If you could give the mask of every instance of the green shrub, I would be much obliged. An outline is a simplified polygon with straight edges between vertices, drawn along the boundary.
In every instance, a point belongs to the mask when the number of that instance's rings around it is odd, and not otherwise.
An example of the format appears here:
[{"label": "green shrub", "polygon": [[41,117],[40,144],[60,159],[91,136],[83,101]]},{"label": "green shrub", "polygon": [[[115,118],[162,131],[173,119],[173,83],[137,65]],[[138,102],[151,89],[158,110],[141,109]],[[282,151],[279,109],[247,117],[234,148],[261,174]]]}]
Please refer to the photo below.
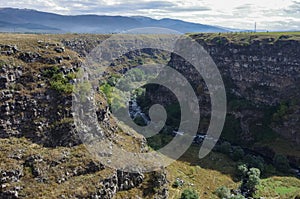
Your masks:
[{"label": "green shrub", "polygon": [[230,143],[225,141],[226,142],[224,142],[221,144],[219,149],[220,151],[221,152],[225,154],[230,154],[231,150],[231,144]]},{"label": "green shrub", "polygon": [[180,186],[180,182],[177,180],[175,180],[172,186],[174,188],[178,188]]},{"label": "green shrub", "polygon": [[73,80],[77,78],[77,74],[75,73],[68,73],[66,76],[66,77],[69,81]]},{"label": "green shrub", "polygon": [[221,187],[220,187],[213,193],[216,195],[221,199],[226,199],[230,198],[231,194],[229,189],[227,187],[223,186]]},{"label": "green shrub", "polygon": [[125,78],[121,78],[118,82],[116,86],[116,88],[118,88],[120,90],[127,92],[131,91],[133,87],[131,83],[133,83],[129,80],[131,79]]},{"label": "green shrub", "polygon": [[235,147],[234,146],[233,151],[231,154],[232,159],[235,161],[241,160],[244,156],[245,155],[244,151],[241,147],[237,146],[239,147]]},{"label": "green shrub", "polygon": [[272,174],[276,174],[276,169],[273,165],[269,164],[265,165],[265,166],[264,170],[265,168],[265,173]]},{"label": "green shrub", "polygon": [[52,76],[59,73],[60,71],[59,72],[59,67],[58,66],[54,66],[52,67],[47,69],[43,71],[43,76],[50,78],[54,77]]},{"label": "green shrub", "polygon": [[104,85],[103,83],[100,87],[100,90],[103,92],[107,99],[108,104],[111,105],[112,101],[112,86],[110,84],[106,83]]},{"label": "green shrub", "polygon": [[69,94],[73,92],[73,85],[69,83],[65,83],[64,81],[50,81],[50,87],[55,90],[62,93],[66,93]]},{"label": "green shrub", "polygon": [[264,171],[264,159],[260,156],[258,156],[250,155],[249,154],[245,156],[244,161],[249,165],[247,166],[257,168],[261,171]]},{"label": "green shrub", "polygon": [[286,103],[281,103],[279,107],[278,108],[277,112],[275,113],[274,113],[273,117],[273,121],[278,122],[280,122],[282,119],[287,113],[289,109],[289,108]]},{"label": "green shrub", "polygon": [[68,94],[72,93],[74,88],[70,81],[76,78],[76,73],[70,73],[66,76],[64,76],[62,72],[60,72],[58,67],[57,66],[53,66],[53,67],[43,71],[43,75],[48,78],[50,79],[50,88],[52,88],[52,89],[62,93],[66,93]]},{"label": "green shrub", "polygon": [[256,188],[260,183],[260,175],[261,173],[259,169],[255,168],[250,168],[247,174],[247,180],[245,184],[245,187],[253,193],[255,192]]},{"label": "green shrub", "polygon": [[276,154],[273,161],[274,165],[278,170],[282,172],[286,172],[290,170],[290,167],[289,162],[286,156],[278,154]]},{"label": "green shrub", "polygon": [[132,81],[135,82],[140,82],[144,80],[145,79],[145,75],[144,71],[138,68],[133,68],[135,69],[131,69],[129,72],[129,76],[130,76]]},{"label": "green shrub", "polygon": [[119,78],[120,80],[121,76],[117,74],[112,74],[111,77],[110,76],[107,80],[107,83],[111,86],[115,86],[117,83]]},{"label": "green shrub", "polygon": [[237,169],[238,171],[238,175],[242,178],[243,178],[247,176],[248,168],[246,164],[243,164],[239,165]]},{"label": "green shrub", "polygon": [[197,192],[193,190],[187,189],[183,191],[181,195],[180,199],[199,199],[199,196]]},{"label": "green shrub", "polygon": [[238,195],[232,196],[231,195],[230,199],[246,199],[243,195],[239,194]]}]

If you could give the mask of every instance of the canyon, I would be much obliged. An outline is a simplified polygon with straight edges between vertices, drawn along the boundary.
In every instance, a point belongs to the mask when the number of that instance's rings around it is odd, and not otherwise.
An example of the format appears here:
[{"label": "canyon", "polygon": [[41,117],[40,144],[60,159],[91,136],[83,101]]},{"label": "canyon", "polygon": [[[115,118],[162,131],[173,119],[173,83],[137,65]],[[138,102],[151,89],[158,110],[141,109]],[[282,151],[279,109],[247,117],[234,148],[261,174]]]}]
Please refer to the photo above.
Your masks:
[{"label": "canyon", "polygon": [[[0,189],[0,198],[39,198],[43,196],[57,198],[168,198],[171,185],[167,168],[149,173],[129,173],[109,168],[93,158],[87,151],[78,136],[74,125],[72,109],[72,91],[76,76],[83,64],[87,54],[111,35],[81,35],[73,34],[59,35],[4,34],[0,36],[0,142],[1,146]],[[225,85],[227,97],[227,117],[221,139],[246,148],[271,159],[277,154],[284,154],[294,167],[300,167],[300,100],[300,57],[300,35],[296,33],[235,33],[223,34],[215,33],[213,34],[191,34],[187,35],[199,43],[210,55],[216,64],[222,76]],[[208,128],[211,108],[209,92],[201,76],[191,65],[178,55],[149,49],[127,54],[111,67],[112,73],[120,75],[149,59],[155,59],[162,63],[167,64],[178,71],[189,81],[196,92],[200,104],[201,118],[198,133],[205,134]],[[139,153],[145,153],[151,150],[146,139],[137,132],[123,130],[112,116],[107,96],[101,90],[94,95],[97,100],[97,119],[105,134],[122,149]],[[171,107],[176,103],[175,96],[162,86],[146,87],[147,104],[142,107],[146,113],[150,105],[156,103]],[[90,184],[80,183],[88,180]],[[209,190],[210,195],[215,190]],[[203,194],[203,198],[209,198]]]}]

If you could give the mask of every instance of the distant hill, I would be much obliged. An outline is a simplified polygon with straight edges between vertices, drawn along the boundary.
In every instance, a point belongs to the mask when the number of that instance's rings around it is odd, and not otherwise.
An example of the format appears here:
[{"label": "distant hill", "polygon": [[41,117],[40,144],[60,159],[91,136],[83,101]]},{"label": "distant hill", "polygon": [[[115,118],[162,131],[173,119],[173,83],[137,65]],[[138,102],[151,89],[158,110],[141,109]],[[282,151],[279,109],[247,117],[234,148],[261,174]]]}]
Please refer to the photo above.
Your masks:
[{"label": "distant hill", "polygon": [[93,15],[81,15],[69,16],[43,12],[29,9],[1,8],[0,11],[0,32],[26,32],[49,33],[65,33],[69,32],[84,33],[116,33],[135,28],[150,27],[159,27],[172,29],[183,33],[190,32],[226,32],[231,30],[225,28],[200,24],[165,18],[165,19],[156,20],[148,17],[131,17],[115,16]]}]

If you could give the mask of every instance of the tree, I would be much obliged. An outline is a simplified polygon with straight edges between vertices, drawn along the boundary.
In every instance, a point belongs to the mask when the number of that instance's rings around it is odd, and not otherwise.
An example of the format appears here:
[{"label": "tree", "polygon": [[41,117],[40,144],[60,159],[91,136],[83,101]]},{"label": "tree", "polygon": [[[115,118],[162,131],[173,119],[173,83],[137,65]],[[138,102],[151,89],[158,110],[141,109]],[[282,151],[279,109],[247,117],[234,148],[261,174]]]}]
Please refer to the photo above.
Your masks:
[{"label": "tree", "polygon": [[258,156],[250,155],[249,154],[245,156],[244,161],[249,165],[247,166],[257,168],[261,171],[264,171],[264,159],[260,156]]},{"label": "tree", "polygon": [[245,165],[241,165],[240,167],[239,165],[239,171],[240,169],[243,174],[245,173],[247,174],[242,177],[242,181],[241,190],[244,196],[249,197],[250,197],[254,194],[257,189],[257,187],[260,183],[260,175],[261,173],[259,169],[257,168],[250,168],[247,172],[246,171],[247,168]]},{"label": "tree", "polygon": [[233,151],[231,155],[232,159],[235,161],[241,160],[244,156],[245,154],[243,149],[239,146],[236,147],[235,148],[234,146]]},{"label": "tree", "polygon": [[197,192],[193,190],[187,189],[183,191],[181,195],[180,199],[199,199],[199,196]]},{"label": "tree", "polygon": [[227,141],[223,142],[220,146],[220,152],[227,154],[229,154],[231,151],[231,144],[228,142]]},{"label": "tree", "polygon": [[246,164],[242,164],[238,166],[238,175],[242,178],[246,177],[247,176],[248,168]]},{"label": "tree", "polygon": [[227,187],[223,186],[221,187],[220,187],[214,192],[220,199],[224,199],[225,197],[225,199],[230,198],[231,194],[229,189]]},{"label": "tree", "polygon": [[289,162],[286,156],[278,154],[276,154],[274,158],[273,162],[275,166],[279,171],[286,172],[290,170],[290,167]]},{"label": "tree", "polygon": [[250,168],[248,172],[247,173],[247,182],[245,184],[246,188],[252,193],[254,193],[256,190],[256,186],[260,184],[260,175],[261,173],[259,169],[257,168]]}]

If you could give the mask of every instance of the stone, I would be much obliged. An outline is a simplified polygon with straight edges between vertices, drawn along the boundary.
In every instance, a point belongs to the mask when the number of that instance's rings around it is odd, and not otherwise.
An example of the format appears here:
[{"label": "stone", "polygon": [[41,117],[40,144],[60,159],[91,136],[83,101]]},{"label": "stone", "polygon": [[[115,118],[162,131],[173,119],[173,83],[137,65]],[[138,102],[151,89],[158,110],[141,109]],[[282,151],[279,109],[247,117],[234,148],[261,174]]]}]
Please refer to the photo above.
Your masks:
[{"label": "stone", "polygon": [[24,52],[26,53],[22,53],[19,55],[19,59],[20,59],[25,62],[28,63],[32,63],[38,61],[41,56],[39,53],[31,52]]},{"label": "stone", "polygon": [[57,53],[61,53],[65,52],[65,48],[63,47],[55,47],[54,49]]}]

